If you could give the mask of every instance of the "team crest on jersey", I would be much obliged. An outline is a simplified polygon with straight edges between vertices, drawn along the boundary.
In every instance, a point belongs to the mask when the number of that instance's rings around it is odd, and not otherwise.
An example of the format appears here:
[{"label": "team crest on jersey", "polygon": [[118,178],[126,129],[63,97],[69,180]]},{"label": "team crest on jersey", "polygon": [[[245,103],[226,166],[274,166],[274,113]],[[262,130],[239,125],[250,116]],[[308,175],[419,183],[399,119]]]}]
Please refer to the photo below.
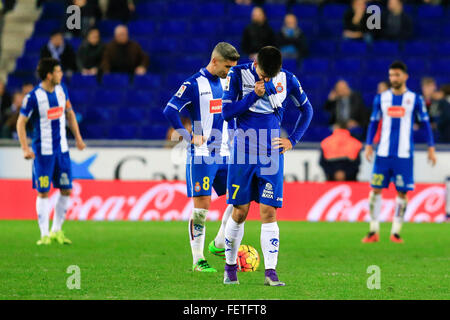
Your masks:
[{"label": "team crest on jersey", "polygon": [[392,107],[388,107],[387,112],[388,115],[393,118],[400,118],[404,116],[405,114],[405,108],[401,106],[390,106]]},{"label": "team crest on jersey", "polygon": [[177,92],[176,91],[175,97],[176,95],[179,99],[182,96],[186,89],[186,86],[185,85],[181,85],[181,86]]},{"label": "team crest on jersey", "polygon": [[47,118],[50,120],[54,120],[59,118],[63,115],[64,109],[63,107],[52,107],[47,110]]},{"label": "team crest on jersey", "polygon": [[194,188],[195,192],[200,192],[201,191],[201,187],[199,182],[196,182]]},{"label": "team crest on jersey", "polygon": [[281,82],[278,82],[276,88],[277,93],[282,93],[284,89],[284,87],[283,87]]},{"label": "team crest on jersey", "polygon": [[222,99],[213,99],[211,100],[210,101],[210,113],[212,114],[221,113],[222,109]]}]

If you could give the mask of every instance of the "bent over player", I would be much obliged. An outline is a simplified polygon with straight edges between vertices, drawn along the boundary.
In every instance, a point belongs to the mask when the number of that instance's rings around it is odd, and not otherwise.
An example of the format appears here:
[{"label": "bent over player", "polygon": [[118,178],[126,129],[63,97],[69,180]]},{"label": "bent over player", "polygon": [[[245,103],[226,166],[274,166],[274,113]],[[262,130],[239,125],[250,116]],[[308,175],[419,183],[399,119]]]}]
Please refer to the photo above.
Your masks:
[{"label": "bent over player", "polygon": [[[69,149],[66,134],[66,123],[67,123],[76,140],[76,145],[79,150],[83,150],[85,145],[81,136],[75,114],[71,105],[67,89],[61,82],[63,75],[59,61],[52,58],[44,58],[39,61],[37,71],[42,82],[33,89],[24,99],[17,123],[17,130],[23,154],[25,159],[33,159],[32,172],[32,178],[33,188],[37,189],[36,208],[41,235],[41,239],[37,241],[37,245],[49,245],[52,241],[61,244],[70,244],[71,242],[64,234],[62,227],[69,204],[72,185],[71,163],[69,153]],[[60,188],[60,194],[56,202],[55,211],[51,232],[49,234],[49,224],[50,202],[48,196],[52,182],[55,188]],[[31,121],[33,127],[32,140],[32,150],[28,146],[26,130],[27,121]]]},{"label": "bent over player", "polygon": [[380,141],[377,149],[371,182],[372,189],[369,195],[370,231],[362,240],[363,243],[375,242],[379,241],[379,223],[378,219],[381,209],[381,193],[383,188],[388,188],[391,181],[395,184],[397,195],[395,202],[395,212],[392,225],[390,240],[397,243],[403,243],[400,233],[407,205],[407,192],[414,189],[413,168],[413,134],[414,114],[425,126],[427,135],[428,151],[428,158],[434,167],[436,160],[433,136],[425,104],[422,97],[406,88],[406,82],[408,78],[407,67],[403,62],[395,61],[389,66],[389,78],[392,88],[375,96],[370,124],[368,130],[365,152],[366,159],[371,162],[373,155],[372,143],[380,120],[382,121]]},{"label": "bent over player", "polygon": [[[283,197],[283,170],[284,152],[291,149],[302,137],[312,119],[313,109],[307,97],[295,75],[281,68],[282,64],[281,52],[277,48],[269,46],[260,49],[255,62],[236,66],[230,70],[224,94],[222,114],[227,122],[235,118],[236,124],[232,152],[228,169],[227,192],[227,203],[233,204],[233,212],[225,228],[226,262],[224,276],[224,284],[238,284],[236,262],[238,251],[244,232],[244,222],[247,216],[251,200],[260,203],[261,229],[261,247],[263,252],[265,268],[265,285],[276,286],[284,286],[283,282],[279,281],[276,271],[279,247],[279,230],[276,220],[276,209],[282,207]],[[283,113],[286,107],[287,97],[291,98],[301,113],[289,138],[280,138],[280,129]]]},{"label": "bent over player", "polygon": [[[229,153],[228,123],[223,120],[221,113],[222,107],[223,81],[231,67],[236,65],[240,57],[237,51],[230,43],[220,42],[215,47],[212,53],[210,62],[207,66],[186,80],[168,103],[163,112],[171,124],[183,137],[189,143],[186,170],[187,196],[193,198],[194,208],[189,221],[189,236],[193,259],[193,271],[208,272],[217,272],[217,270],[211,267],[204,257],[205,223],[211,200],[211,189],[214,188],[215,192],[220,196],[226,193],[227,166]],[[221,227],[215,239],[209,245],[209,251],[213,254],[224,257],[224,229],[233,207],[228,206],[223,215]],[[193,130],[193,137],[186,131],[180,120],[179,113],[184,107],[188,108]]]}]

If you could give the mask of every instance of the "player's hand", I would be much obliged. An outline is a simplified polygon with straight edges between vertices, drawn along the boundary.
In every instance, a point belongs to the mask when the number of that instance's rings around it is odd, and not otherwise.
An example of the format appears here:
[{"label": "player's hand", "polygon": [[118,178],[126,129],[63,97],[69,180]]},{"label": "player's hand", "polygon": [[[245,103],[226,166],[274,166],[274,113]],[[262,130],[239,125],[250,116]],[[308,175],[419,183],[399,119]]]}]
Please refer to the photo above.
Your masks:
[{"label": "player's hand", "polygon": [[428,159],[432,166],[436,166],[435,165],[437,161],[435,153],[435,148],[433,147],[429,147],[428,150]]},{"label": "player's hand", "polygon": [[287,151],[292,149],[293,148],[292,144],[290,140],[286,138],[274,138],[272,141],[272,147],[273,145],[274,149],[278,149],[282,148],[282,150],[281,154],[285,153]]},{"label": "player's hand", "polygon": [[262,97],[265,93],[265,91],[264,80],[260,80],[255,83],[255,93],[260,97]]},{"label": "player's hand", "polygon": [[371,145],[366,145],[365,150],[365,158],[370,162],[372,162],[373,154],[373,146]]},{"label": "player's hand", "polygon": [[33,150],[28,147],[24,150],[23,151],[24,158],[28,160],[30,159],[34,159],[35,158],[35,154],[34,154]]},{"label": "player's hand", "polygon": [[146,68],[142,66],[138,66],[135,70],[135,74],[140,75],[144,75],[146,72]]},{"label": "player's hand", "polygon": [[76,142],[76,146],[78,150],[82,150],[85,149],[86,146],[83,140],[81,139],[77,139]]},{"label": "player's hand", "polygon": [[204,144],[207,140],[207,138],[201,135],[197,135],[195,133],[192,138],[191,143],[195,145],[196,146],[200,146]]}]

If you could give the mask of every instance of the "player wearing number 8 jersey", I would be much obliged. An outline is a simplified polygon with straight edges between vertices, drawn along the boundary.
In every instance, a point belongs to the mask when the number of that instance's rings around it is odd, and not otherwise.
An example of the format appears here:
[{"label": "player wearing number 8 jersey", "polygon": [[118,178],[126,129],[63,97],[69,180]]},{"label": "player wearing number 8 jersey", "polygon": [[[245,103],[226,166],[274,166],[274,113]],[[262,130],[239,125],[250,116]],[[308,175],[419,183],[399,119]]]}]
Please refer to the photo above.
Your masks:
[{"label": "player wearing number 8 jersey", "polygon": [[[71,244],[70,240],[66,238],[62,230],[62,226],[69,203],[72,186],[71,164],[66,134],[66,121],[74,136],[77,148],[81,150],[86,147],[80,134],[76,118],[70,102],[67,89],[61,82],[63,75],[59,61],[51,58],[44,58],[39,62],[37,71],[42,82],[37,86],[25,97],[17,123],[17,131],[25,159],[34,159],[32,173],[33,188],[37,189],[38,194],[36,202],[36,207],[41,234],[41,238],[36,244],[41,245],[51,244],[52,240],[61,244]],[[56,203],[54,217],[51,231],[49,234],[49,215],[51,208],[48,196],[52,182],[55,188],[60,188],[60,194]],[[32,123],[33,129],[32,150],[28,147],[26,131],[26,124],[28,120]]]},{"label": "player wearing number 8 jersey", "polygon": [[[228,139],[228,124],[221,115],[222,103],[223,83],[230,68],[236,64],[240,56],[233,46],[224,42],[217,44],[212,53],[210,63],[185,81],[168,103],[164,110],[164,114],[177,132],[189,143],[186,170],[187,196],[193,198],[194,207],[189,220],[189,235],[193,261],[193,271],[206,272],[218,272],[208,264],[203,253],[205,237],[205,223],[211,200],[212,187],[219,196],[226,194],[227,166],[229,154]],[[222,224],[216,237],[209,245],[209,251],[213,254],[224,257],[224,228],[233,208],[229,205],[222,216]],[[193,129],[193,137],[187,132],[181,122],[179,114],[184,108],[188,109]]]},{"label": "player wearing number 8 jersey", "polygon": [[382,120],[381,135],[375,158],[371,182],[372,189],[369,195],[370,225],[370,230],[367,236],[363,238],[361,242],[377,242],[379,238],[379,224],[378,217],[381,210],[381,192],[383,188],[388,188],[390,181],[394,183],[397,190],[397,195],[390,239],[394,242],[401,243],[400,232],[407,204],[407,192],[414,189],[413,168],[413,130],[414,116],[415,114],[426,128],[428,148],[428,158],[434,166],[436,162],[433,137],[425,104],[421,96],[407,89],[406,84],[408,77],[406,64],[396,60],[389,68],[389,79],[391,83],[391,89],[375,96],[371,120],[368,130],[365,153],[366,159],[370,162],[373,154],[372,143],[380,120]]}]

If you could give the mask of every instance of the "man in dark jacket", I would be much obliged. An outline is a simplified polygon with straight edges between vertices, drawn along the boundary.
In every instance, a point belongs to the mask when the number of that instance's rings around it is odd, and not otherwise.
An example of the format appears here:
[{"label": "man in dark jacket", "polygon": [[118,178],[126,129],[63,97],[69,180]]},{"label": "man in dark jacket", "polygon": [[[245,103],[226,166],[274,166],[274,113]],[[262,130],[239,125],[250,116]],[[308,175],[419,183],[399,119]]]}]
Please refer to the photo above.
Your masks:
[{"label": "man in dark jacket", "polygon": [[85,75],[97,75],[101,62],[103,54],[104,48],[104,44],[101,42],[99,29],[93,28],[89,30],[89,31],[85,40],[80,47],[77,53],[77,64],[80,71]]},{"label": "man in dark jacket", "polygon": [[138,74],[140,75],[145,74],[149,64],[149,58],[138,43],[129,39],[127,26],[120,25],[116,27],[114,34],[114,39],[106,45],[103,56],[101,66],[103,73],[116,72],[134,74]]},{"label": "man in dark jacket", "polygon": [[268,23],[266,17],[264,10],[260,7],[254,7],[252,11],[251,18],[251,22],[244,30],[242,38],[242,42],[241,47],[243,52],[250,56],[253,59],[256,54],[262,47],[272,45],[273,47],[276,43],[276,38],[274,32]]},{"label": "man in dark jacket", "polygon": [[401,41],[410,39],[413,33],[413,25],[412,20],[410,16],[404,12],[403,7],[403,0],[389,0],[387,5],[388,11],[383,11],[381,23],[381,38],[392,41]]},{"label": "man in dark jacket", "polygon": [[66,73],[68,71],[73,72],[77,70],[76,61],[76,57],[75,53],[73,49],[69,43],[65,42],[62,31],[56,31],[51,34],[50,39],[48,43],[42,47],[41,52],[41,58],[52,58],[56,59],[60,62],[63,69]]}]

